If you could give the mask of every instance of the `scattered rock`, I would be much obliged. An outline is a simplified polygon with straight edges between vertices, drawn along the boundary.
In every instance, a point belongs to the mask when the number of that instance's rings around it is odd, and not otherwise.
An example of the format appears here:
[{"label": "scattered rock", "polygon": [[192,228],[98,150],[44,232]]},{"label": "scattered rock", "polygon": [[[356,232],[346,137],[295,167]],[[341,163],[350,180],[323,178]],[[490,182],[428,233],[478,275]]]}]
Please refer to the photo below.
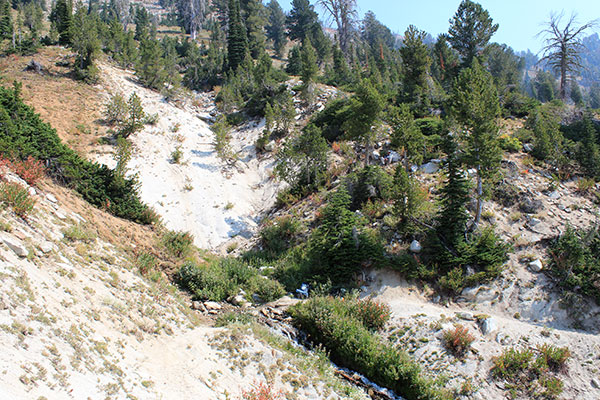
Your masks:
[{"label": "scattered rock", "polygon": [[204,306],[210,313],[210,311],[214,311],[221,310],[222,308],[222,307],[219,303],[211,301],[206,301],[205,303],[204,301]]},{"label": "scattered rock", "polygon": [[0,234],[0,238],[10,249],[14,251],[17,256],[22,257],[26,257],[29,253],[25,246],[21,242],[21,241],[14,237],[10,235],[6,234]]},{"label": "scattered rock", "polygon": [[553,192],[547,193],[547,196],[551,199],[558,199],[560,198],[560,194],[556,191],[551,191]]},{"label": "scattered rock", "polygon": [[502,345],[505,345],[510,343],[510,338],[506,333],[500,332],[496,335],[496,342]]},{"label": "scattered rock", "polygon": [[591,385],[593,388],[600,389],[600,383],[597,378],[592,378],[591,381]]},{"label": "scattered rock", "polygon": [[191,308],[194,310],[200,311],[202,312],[206,312],[206,309],[203,303],[199,301],[193,301],[192,304]]},{"label": "scattered rock", "polygon": [[533,145],[529,144],[530,143],[526,143],[524,144],[523,145],[523,151],[528,152],[532,152],[533,150]]},{"label": "scattered rock", "polygon": [[53,194],[50,193],[46,194],[47,201],[48,199],[51,203],[55,203],[56,204],[58,202],[56,198]]},{"label": "scattered rock", "polygon": [[24,70],[26,71],[30,71],[34,72],[38,74],[43,74],[43,73],[46,69],[42,64],[38,62],[33,59],[31,59],[29,63],[27,65]]},{"label": "scattered rock", "polygon": [[49,242],[42,242],[39,246],[39,248],[42,252],[46,254],[50,253],[53,249],[53,245]]},{"label": "scattered rock", "polygon": [[475,320],[473,313],[469,312],[456,312],[455,315],[460,319],[472,321]]},{"label": "scattered rock", "polygon": [[542,262],[538,259],[535,260],[529,263],[529,269],[533,272],[538,273],[542,271],[543,267],[543,266]]},{"label": "scattered rock", "polygon": [[542,209],[543,209],[543,204],[541,200],[535,199],[525,199],[519,204],[519,208],[521,212],[528,214],[534,214],[538,212]]},{"label": "scattered rock", "polygon": [[415,240],[413,240],[410,245],[410,251],[414,253],[420,253],[422,249],[422,246],[419,241]]},{"label": "scattered rock", "polygon": [[64,214],[58,210],[57,209],[54,213],[56,217],[60,220],[66,220],[66,218],[67,218],[65,214]]},{"label": "scattered rock", "polygon": [[497,324],[495,319],[491,317],[484,319],[481,324],[481,328],[483,335],[487,335],[497,330],[498,328]]},{"label": "scattered rock", "polygon": [[431,174],[435,173],[439,171],[439,162],[434,162],[434,160],[422,165],[419,169],[423,172],[427,174]]},{"label": "scattered rock", "polygon": [[237,306],[245,308],[246,308],[252,305],[245,299],[244,295],[240,294],[238,294],[232,298],[231,303]]},{"label": "scattered rock", "polygon": [[35,196],[37,193],[36,189],[32,187],[29,187],[28,190],[30,196]]}]

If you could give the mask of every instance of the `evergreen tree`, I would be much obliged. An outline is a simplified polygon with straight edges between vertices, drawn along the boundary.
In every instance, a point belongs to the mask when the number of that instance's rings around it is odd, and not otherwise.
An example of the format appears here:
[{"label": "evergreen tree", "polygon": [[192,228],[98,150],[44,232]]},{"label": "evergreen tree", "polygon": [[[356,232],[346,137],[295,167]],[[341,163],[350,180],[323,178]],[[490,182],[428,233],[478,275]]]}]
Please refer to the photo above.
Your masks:
[{"label": "evergreen tree", "polygon": [[395,172],[394,179],[394,187],[393,191],[394,203],[394,213],[399,219],[399,228],[404,231],[406,231],[410,225],[412,219],[415,215],[422,200],[419,191],[418,183],[403,166],[398,165]]},{"label": "evergreen tree", "polygon": [[239,65],[241,65],[248,51],[248,43],[246,34],[246,30],[243,25],[241,19],[239,0],[229,0],[229,28],[227,40],[228,44],[228,68],[234,71],[236,71]]},{"label": "evergreen tree", "polygon": [[318,24],[318,15],[308,0],[292,0],[292,8],[286,20],[288,31],[288,35],[291,40],[298,40],[302,41],[309,35],[315,24]]},{"label": "evergreen tree", "polygon": [[52,11],[50,15],[50,20],[58,33],[59,37],[59,44],[64,45],[71,45],[71,32],[72,10],[71,4],[66,1],[68,0],[57,0]]},{"label": "evergreen tree", "polygon": [[91,83],[95,83],[98,78],[98,70],[94,62],[100,50],[100,41],[98,35],[97,22],[97,18],[96,14],[88,14],[83,7],[79,7],[72,20],[70,30],[71,46],[76,53],[75,68],[75,72],[78,77]]},{"label": "evergreen tree", "polygon": [[9,0],[0,0],[0,40],[5,39],[12,39],[13,31],[13,25],[11,11],[11,6]]},{"label": "evergreen tree", "polygon": [[447,134],[444,140],[444,150],[447,155],[445,163],[446,175],[446,181],[444,186],[440,189],[441,197],[441,210],[437,218],[437,226],[436,230],[438,238],[448,247],[455,249],[460,243],[464,241],[464,237],[468,216],[465,205],[468,199],[468,184],[461,166],[460,156],[458,152],[458,146],[455,139],[452,134]]},{"label": "evergreen tree", "polygon": [[266,10],[261,0],[240,0],[244,3],[243,12],[243,20],[246,27],[248,42],[248,48],[253,59],[258,60],[265,52],[265,43],[266,41],[264,28],[267,23]]},{"label": "evergreen tree", "polygon": [[475,59],[471,68],[464,69],[459,76],[454,89],[450,103],[451,113],[464,130],[466,163],[477,171],[477,207],[475,222],[479,222],[481,215],[483,203],[483,182],[492,178],[499,168],[502,153],[499,144],[499,131],[496,120],[500,111],[497,91],[491,76]]},{"label": "evergreen tree", "polygon": [[375,136],[376,132],[375,126],[378,121],[384,106],[384,98],[368,80],[363,80],[360,85],[356,93],[350,100],[350,118],[344,122],[343,126],[349,138],[360,142],[366,146],[365,166],[369,164],[372,142]]},{"label": "evergreen tree", "polygon": [[317,58],[314,47],[313,47],[309,38],[307,38],[303,43],[301,51],[301,77],[304,84],[306,86],[313,82],[318,72]]},{"label": "evergreen tree", "polygon": [[558,89],[555,78],[550,72],[542,71],[538,71],[532,84],[532,91],[535,98],[542,102],[548,102],[553,100],[557,97]]},{"label": "evergreen tree", "polygon": [[288,59],[288,63],[286,67],[286,72],[291,75],[300,75],[303,69],[302,66],[302,57],[300,48],[296,44],[289,52]]},{"label": "evergreen tree", "polygon": [[391,144],[404,155],[404,167],[408,173],[412,164],[419,164],[422,160],[425,149],[425,138],[415,123],[414,118],[409,105],[402,104],[398,107],[392,109],[389,123],[392,129],[391,140]]},{"label": "evergreen tree", "polygon": [[598,83],[594,83],[590,89],[589,94],[589,104],[592,109],[599,109],[600,107],[600,86]]},{"label": "evergreen tree", "polygon": [[333,83],[337,86],[341,86],[350,83],[351,79],[351,73],[347,62],[345,57],[340,48],[336,45],[333,49]]},{"label": "evergreen tree", "polygon": [[275,171],[279,177],[289,183],[291,187],[299,190],[316,188],[328,166],[328,146],[319,129],[314,124],[309,124],[305,128],[300,136],[287,142],[284,148],[278,154],[278,162]]},{"label": "evergreen tree", "polygon": [[564,138],[560,130],[560,120],[559,113],[550,104],[538,107],[527,117],[526,128],[534,132],[533,148],[532,155],[537,158],[555,164],[561,159],[562,155],[563,142]]},{"label": "evergreen tree", "polygon": [[139,58],[136,64],[136,75],[142,84],[147,87],[160,90],[163,86],[166,80],[166,77],[163,65],[163,51],[157,39],[147,38],[141,41],[139,45]]},{"label": "evergreen tree", "polygon": [[277,56],[278,57],[282,57],[284,48],[286,43],[286,32],[285,27],[286,17],[284,11],[276,0],[272,0],[267,4],[268,18],[268,23],[266,27],[267,34],[267,38],[273,42],[273,48]]},{"label": "evergreen tree", "polygon": [[584,103],[583,99],[583,95],[579,86],[575,80],[574,79],[571,83],[570,94],[571,99],[575,105],[579,106],[583,106]]},{"label": "evergreen tree", "polygon": [[580,164],[585,171],[587,175],[596,178],[600,177],[600,147],[598,143],[597,133],[589,116],[586,116],[583,121],[583,139],[579,145],[577,156]]},{"label": "evergreen tree", "polygon": [[134,21],[135,25],[135,40],[141,41],[149,37],[150,33],[150,26],[151,22],[150,19],[151,15],[144,6],[136,5]]},{"label": "evergreen tree", "polygon": [[431,70],[433,78],[441,85],[444,90],[450,91],[454,80],[458,74],[459,66],[459,59],[455,50],[448,45],[447,35],[440,34],[432,50],[432,61],[433,59]]},{"label": "evergreen tree", "polygon": [[427,91],[427,81],[431,60],[429,56],[429,50],[423,41],[426,36],[426,32],[418,30],[415,26],[410,25],[404,35],[403,45],[400,50],[404,74],[403,86],[400,98],[401,102],[414,104],[415,109],[422,115],[429,106],[429,101]]},{"label": "evergreen tree", "polygon": [[492,19],[487,11],[481,5],[470,0],[463,0],[459,6],[458,10],[450,21],[451,25],[448,35],[448,40],[452,46],[460,54],[463,66],[468,67],[472,65],[474,59],[478,57],[498,28],[498,24],[494,24]]}]

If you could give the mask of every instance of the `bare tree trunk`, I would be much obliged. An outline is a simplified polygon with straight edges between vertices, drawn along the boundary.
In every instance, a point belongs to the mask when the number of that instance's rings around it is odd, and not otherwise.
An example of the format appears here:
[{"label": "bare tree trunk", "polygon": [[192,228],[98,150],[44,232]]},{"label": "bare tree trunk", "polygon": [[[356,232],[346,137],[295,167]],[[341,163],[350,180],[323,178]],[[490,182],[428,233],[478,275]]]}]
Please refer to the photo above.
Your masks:
[{"label": "bare tree trunk", "polygon": [[478,166],[477,169],[477,206],[475,220],[475,225],[477,225],[480,221],[482,213],[483,203],[483,187],[482,178],[480,172],[480,166]]}]

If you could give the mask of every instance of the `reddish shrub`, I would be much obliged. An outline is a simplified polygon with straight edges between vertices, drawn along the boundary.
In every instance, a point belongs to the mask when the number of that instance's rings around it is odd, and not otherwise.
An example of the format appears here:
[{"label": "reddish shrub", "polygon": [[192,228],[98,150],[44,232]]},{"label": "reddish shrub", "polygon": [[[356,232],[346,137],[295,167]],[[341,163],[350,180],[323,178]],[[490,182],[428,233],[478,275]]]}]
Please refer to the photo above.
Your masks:
[{"label": "reddish shrub", "polygon": [[272,385],[262,382],[258,383],[254,383],[252,389],[242,392],[242,400],[284,400],[284,395],[281,390],[275,391]]},{"label": "reddish shrub", "polygon": [[35,185],[38,181],[44,177],[46,173],[46,169],[43,163],[30,155],[25,161],[19,160],[13,161],[12,164],[13,169],[15,172],[17,174],[30,185]]},{"label": "reddish shrub", "polygon": [[385,325],[392,314],[388,305],[379,303],[369,298],[367,299],[358,301],[355,307],[356,317],[363,322],[363,323],[368,329],[375,330],[381,330]]},{"label": "reddish shrub", "polygon": [[469,333],[468,328],[461,325],[456,325],[454,329],[450,329],[443,332],[443,340],[445,345],[448,350],[458,357],[463,357],[466,353],[475,339],[475,337]]}]

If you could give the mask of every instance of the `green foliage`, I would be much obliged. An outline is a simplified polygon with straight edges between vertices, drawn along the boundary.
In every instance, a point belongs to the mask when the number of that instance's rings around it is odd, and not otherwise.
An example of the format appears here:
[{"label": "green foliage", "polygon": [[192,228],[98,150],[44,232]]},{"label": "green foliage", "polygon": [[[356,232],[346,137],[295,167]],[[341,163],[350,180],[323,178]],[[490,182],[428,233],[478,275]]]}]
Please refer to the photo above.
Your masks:
[{"label": "green foliage", "polygon": [[215,327],[225,327],[231,325],[237,324],[242,325],[247,325],[253,322],[253,317],[249,314],[241,312],[227,312],[219,315],[215,321]]},{"label": "green foliage", "polygon": [[534,97],[538,100],[543,103],[549,102],[557,98],[558,90],[558,86],[554,77],[550,72],[543,71],[539,71],[536,75],[534,80],[532,84],[532,89]]},{"label": "green foliage", "polygon": [[431,62],[427,45],[423,42],[426,36],[426,32],[418,30],[415,26],[410,25],[404,35],[403,45],[400,49],[404,74],[404,78],[400,96],[400,102],[411,104],[413,109],[423,116],[428,110],[430,103],[428,97],[427,80],[429,69]]},{"label": "green foliage", "polygon": [[249,266],[242,259],[224,258],[206,265],[196,265],[191,262],[184,263],[177,273],[177,277],[183,287],[193,293],[195,298],[204,300],[223,301],[238,294],[242,288],[248,294],[257,294],[265,302],[273,301],[285,294],[282,286],[278,282],[266,277],[261,276],[256,268]]},{"label": "green foliage", "polygon": [[378,265],[382,263],[383,253],[383,247],[378,237],[374,234],[363,229],[363,224],[354,212],[350,211],[351,198],[345,188],[341,187],[337,192],[333,194],[327,205],[323,210],[320,224],[312,233],[309,239],[309,257],[311,261],[310,268],[311,273],[316,280],[323,281],[330,280],[335,284],[345,284],[353,281],[353,276],[364,265]]},{"label": "green foliage", "polygon": [[2,0],[0,3],[0,40],[7,39],[12,39],[13,31],[13,24],[11,12],[11,5],[9,0]]},{"label": "green foliage", "polygon": [[444,331],[442,337],[443,342],[446,348],[453,354],[457,357],[462,358],[465,356],[471,345],[474,342],[475,338],[471,333],[470,335],[468,328],[461,325],[456,325],[453,329],[449,329]]},{"label": "green foliage", "polygon": [[450,21],[450,26],[448,34],[448,41],[452,46],[460,55],[464,66],[470,67],[475,59],[486,46],[491,38],[498,29],[498,24],[493,24],[493,21],[488,12],[481,5],[470,0],[463,0],[459,6],[458,10]]},{"label": "green foliage", "polygon": [[301,49],[301,78],[305,86],[314,80],[318,72],[317,57],[314,48],[311,43],[310,38],[306,38],[303,43]]},{"label": "green foliage", "polygon": [[404,166],[408,169],[411,164],[420,164],[423,158],[425,151],[425,140],[419,128],[416,124],[412,113],[408,104],[401,104],[400,106],[391,110],[390,114],[390,125],[392,129],[391,139],[391,143],[396,149],[400,150],[404,155]]},{"label": "green foliage", "polygon": [[507,386],[513,393],[513,397],[520,395],[530,398],[553,400],[558,399],[563,390],[563,383],[559,377],[551,375],[549,371],[555,372],[566,371],[565,363],[571,355],[567,348],[558,348],[552,345],[544,345],[537,348],[538,353],[537,357],[533,351],[528,349],[518,350],[514,347],[504,351],[502,355],[493,358],[492,376],[496,379],[502,379],[508,382]]},{"label": "green foliage", "polygon": [[537,158],[556,165],[562,157],[562,152],[564,139],[560,130],[559,107],[550,103],[535,109],[528,117],[525,128],[533,131],[534,139],[532,155]]},{"label": "green foliage", "polygon": [[230,132],[231,128],[227,122],[226,119],[221,117],[211,126],[211,130],[213,131],[214,137],[212,144],[215,151],[219,157],[224,161],[229,162],[234,159],[234,155],[230,145]]},{"label": "green foliage", "polygon": [[279,151],[277,155],[278,163],[275,169],[276,174],[282,179],[289,183],[296,190],[314,190],[321,182],[325,172],[328,167],[328,146],[321,134],[320,130],[315,126],[309,123],[299,136],[287,141],[283,149]]},{"label": "green foliage", "polygon": [[291,48],[288,55],[288,63],[286,67],[286,72],[292,75],[300,75],[303,69],[302,61],[302,57],[300,47],[296,45]]},{"label": "green foliage", "polygon": [[88,14],[81,6],[73,16],[70,27],[71,33],[70,45],[77,54],[74,65],[75,73],[77,78],[93,84],[98,81],[99,72],[94,63],[100,50],[100,41],[98,35],[98,20],[96,15]]},{"label": "green foliage", "polygon": [[336,99],[329,102],[323,110],[317,114],[311,119],[311,123],[322,130],[322,134],[324,138],[331,142],[336,141],[346,134],[344,124],[351,116],[352,111],[349,99]]},{"label": "green foliage", "polygon": [[600,178],[600,147],[598,143],[598,137],[597,132],[588,116],[586,116],[582,122],[582,128],[580,133],[582,139],[578,147],[577,158],[580,164],[587,175],[596,178]]},{"label": "green foliage", "polygon": [[97,236],[95,232],[87,228],[81,224],[76,224],[78,225],[73,225],[63,230],[62,232],[66,240],[74,242],[75,241],[80,241],[88,243],[94,242],[96,240]]},{"label": "green foliage", "polygon": [[104,207],[117,216],[130,219],[137,222],[152,223],[155,217],[139,199],[135,179],[121,179],[111,170],[104,166],[89,162],[83,159],[61,142],[56,132],[48,125],[42,122],[38,115],[21,100],[18,84],[14,89],[0,88],[0,152],[4,154],[10,154],[14,157],[24,159],[30,156],[46,162],[49,166],[48,171],[49,175],[61,182],[70,186],[80,193],[86,201],[99,207]]},{"label": "green foliage", "polygon": [[393,183],[392,177],[379,166],[367,166],[358,171],[348,175],[345,180],[345,183],[351,196],[352,201],[350,207],[351,210],[358,210],[369,200],[375,200],[377,199],[388,200],[392,197]]},{"label": "green foliage", "polygon": [[193,240],[193,236],[189,232],[177,231],[172,231],[168,230],[162,235],[161,242],[162,244],[171,255],[180,258],[187,256],[192,250]]},{"label": "green foliage", "polygon": [[273,49],[275,50],[275,54],[279,57],[283,57],[283,50],[287,41],[285,27],[286,17],[284,11],[276,0],[271,0],[267,5],[268,19],[268,23],[265,28],[267,34],[267,38],[273,42]]},{"label": "green foliage", "polygon": [[240,4],[239,0],[229,0],[229,27],[227,39],[227,52],[228,68],[233,71],[237,70],[238,66],[240,66],[246,57],[248,50],[248,40],[246,30],[241,19],[240,10]]},{"label": "green foliage", "polygon": [[265,227],[261,230],[260,235],[261,243],[265,251],[269,254],[275,257],[281,254],[295,244],[295,239],[300,230],[301,226],[300,222],[294,218],[289,216],[276,219],[267,223]]},{"label": "green foliage", "polygon": [[423,195],[419,187],[418,181],[413,178],[406,170],[403,166],[399,165],[396,169],[394,177],[393,186],[394,213],[399,219],[399,227],[401,231],[407,232],[412,229],[412,218],[416,217],[418,211],[424,200]]},{"label": "green foliage", "polygon": [[65,0],[57,0],[50,14],[49,18],[59,35],[59,44],[63,45],[67,45],[71,44],[71,35],[72,13],[72,9],[71,4]]},{"label": "green foliage", "polygon": [[143,109],[140,99],[135,91],[128,100],[127,105],[127,111],[128,113],[127,118],[118,125],[117,135],[126,138],[131,135],[142,129],[146,121],[146,114]]},{"label": "green foliage", "polygon": [[360,372],[374,382],[390,389],[409,400],[419,399],[423,400],[430,399],[442,400],[451,398],[449,394],[443,390],[436,387],[432,380],[426,378],[417,364],[405,353],[369,330],[353,313],[352,301],[327,297],[318,297],[299,304],[288,309],[296,326],[306,332],[310,340],[324,346],[330,353],[331,359],[338,364]]},{"label": "green foliage", "polygon": [[522,150],[522,144],[520,140],[516,137],[511,135],[504,134],[499,137],[499,145],[502,150],[507,151],[511,153],[515,153]]},{"label": "green foliage", "polygon": [[550,246],[548,252],[550,259],[549,272],[556,278],[558,283],[563,289],[568,290],[577,291],[593,298],[600,304],[600,235],[597,229],[593,228],[587,231],[581,230],[576,230],[569,226],[562,235],[557,238]]},{"label": "green foliage", "polygon": [[14,212],[18,216],[26,220],[29,214],[30,215],[34,208],[36,201],[33,197],[31,197],[27,189],[16,183],[5,182],[0,184],[0,201],[10,207]]}]

